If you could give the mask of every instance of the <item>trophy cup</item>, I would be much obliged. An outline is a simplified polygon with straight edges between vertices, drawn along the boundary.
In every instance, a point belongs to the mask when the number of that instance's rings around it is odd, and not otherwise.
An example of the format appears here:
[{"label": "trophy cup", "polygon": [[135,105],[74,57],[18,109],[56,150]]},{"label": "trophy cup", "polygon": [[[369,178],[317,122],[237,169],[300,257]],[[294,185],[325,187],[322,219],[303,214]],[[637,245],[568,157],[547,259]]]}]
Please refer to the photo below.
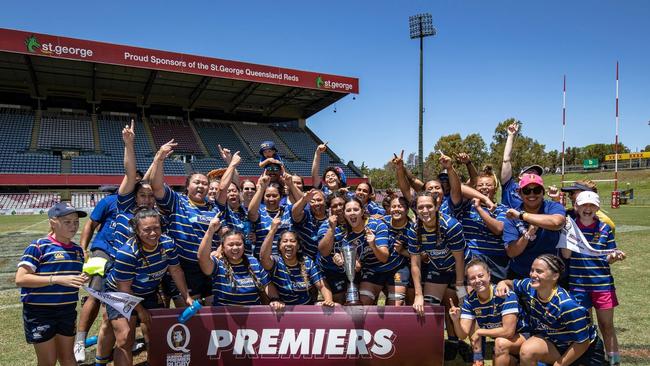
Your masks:
[{"label": "trophy cup", "polygon": [[353,306],[356,305],[361,305],[359,298],[359,291],[354,281],[356,270],[355,272],[356,257],[357,255],[356,250],[356,246],[350,245],[345,245],[341,247],[341,252],[344,261],[343,266],[344,270],[349,282],[349,285],[346,294],[346,300],[345,305]]}]

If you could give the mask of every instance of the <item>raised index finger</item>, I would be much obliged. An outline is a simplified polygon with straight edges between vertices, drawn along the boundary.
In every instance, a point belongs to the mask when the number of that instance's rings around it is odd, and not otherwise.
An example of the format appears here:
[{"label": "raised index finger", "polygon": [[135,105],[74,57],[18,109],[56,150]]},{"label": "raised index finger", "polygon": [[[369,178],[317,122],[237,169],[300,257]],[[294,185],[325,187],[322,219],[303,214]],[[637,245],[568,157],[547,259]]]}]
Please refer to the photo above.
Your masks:
[{"label": "raised index finger", "polygon": [[401,150],[400,159],[404,160],[403,159],[404,149]]},{"label": "raised index finger", "polygon": [[131,130],[134,130],[135,125],[135,121],[132,117],[131,122]]}]

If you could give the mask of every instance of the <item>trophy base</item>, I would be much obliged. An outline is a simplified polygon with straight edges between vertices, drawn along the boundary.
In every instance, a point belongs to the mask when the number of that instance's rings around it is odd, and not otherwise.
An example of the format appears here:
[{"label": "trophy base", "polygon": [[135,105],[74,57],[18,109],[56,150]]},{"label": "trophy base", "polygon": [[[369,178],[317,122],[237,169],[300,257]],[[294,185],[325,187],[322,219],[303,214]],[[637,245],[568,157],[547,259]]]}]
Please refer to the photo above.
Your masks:
[{"label": "trophy base", "polygon": [[344,306],[359,306],[363,305],[360,301],[356,300],[358,301],[346,301],[344,304]]}]

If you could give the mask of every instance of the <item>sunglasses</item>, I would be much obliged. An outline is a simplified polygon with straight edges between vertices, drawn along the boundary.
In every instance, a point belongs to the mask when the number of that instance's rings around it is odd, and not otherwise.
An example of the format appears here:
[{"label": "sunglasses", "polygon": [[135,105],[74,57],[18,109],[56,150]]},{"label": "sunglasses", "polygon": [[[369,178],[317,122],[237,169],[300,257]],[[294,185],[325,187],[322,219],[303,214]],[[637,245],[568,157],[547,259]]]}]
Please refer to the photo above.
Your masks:
[{"label": "sunglasses", "polygon": [[542,186],[537,186],[533,188],[531,188],[525,187],[521,189],[521,192],[525,195],[529,195],[532,193],[538,195],[542,193],[544,189]]},{"label": "sunglasses", "polygon": [[243,191],[256,191],[256,189],[251,187],[245,187],[244,186]]}]

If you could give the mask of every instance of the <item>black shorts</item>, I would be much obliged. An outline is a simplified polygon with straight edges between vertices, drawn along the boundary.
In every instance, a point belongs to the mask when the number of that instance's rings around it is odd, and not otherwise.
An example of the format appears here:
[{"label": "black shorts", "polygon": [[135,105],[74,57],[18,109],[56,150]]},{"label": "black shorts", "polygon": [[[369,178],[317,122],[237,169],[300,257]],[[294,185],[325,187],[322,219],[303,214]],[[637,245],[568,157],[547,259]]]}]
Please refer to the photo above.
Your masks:
[{"label": "black shorts", "polygon": [[31,344],[42,343],[51,339],[58,334],[65,336],[72,337],[76,334],[76,325],[77,313],[75,304],[49,306],[41,305],[23,304],[23,315],[24,329],[27,343]]},{"label": "black shorts", "polygon": [[206,276],[201,270],[198,262],[193,262],[180,259],[180,265],[184,272],[186,283],[191,296],[196,296],[198,295],[202,298],[212,295],[212,281],[211,276]]},{"label": "black shorts", "polygon": [[[605,365],[605,358],[604,349],[602,341],[600,337],[596,337],[596,338],[590,345],[586,352],[581,355],[578,359],[571,364],[571,366],[590,366]],[[564,347],[562,348],[558,347],[557,350],[561,355],[565,353],[568,347]]]},{"label": "black shorts", "polygon": [[384,286],[407,286],[410,281],[410,266],[405,265],[386,272],[382,272],[362,271],[361,278],[361,282],[369,282],[377,285]]},{"label": "black shorts", "polygon": [[423,281],[421,282],[426,282],[436,284],[440,284],[453,285],[455,284],[456,276],[455,272],[449,272],[437,271],[430,266],[427,266],[426,270],[423,274]]},{"label": "black shorts", "polygon": [[[341,293],[346,292],[348,286],[348,282],[347,276],[343,273],[336,272],[323,269],[322,271],[325,278],[324,278],[330,289],[333,294],[337,294]],[[358,272],[355,276],[354,282],[358,284],[360,281],[360,275]]]}]

